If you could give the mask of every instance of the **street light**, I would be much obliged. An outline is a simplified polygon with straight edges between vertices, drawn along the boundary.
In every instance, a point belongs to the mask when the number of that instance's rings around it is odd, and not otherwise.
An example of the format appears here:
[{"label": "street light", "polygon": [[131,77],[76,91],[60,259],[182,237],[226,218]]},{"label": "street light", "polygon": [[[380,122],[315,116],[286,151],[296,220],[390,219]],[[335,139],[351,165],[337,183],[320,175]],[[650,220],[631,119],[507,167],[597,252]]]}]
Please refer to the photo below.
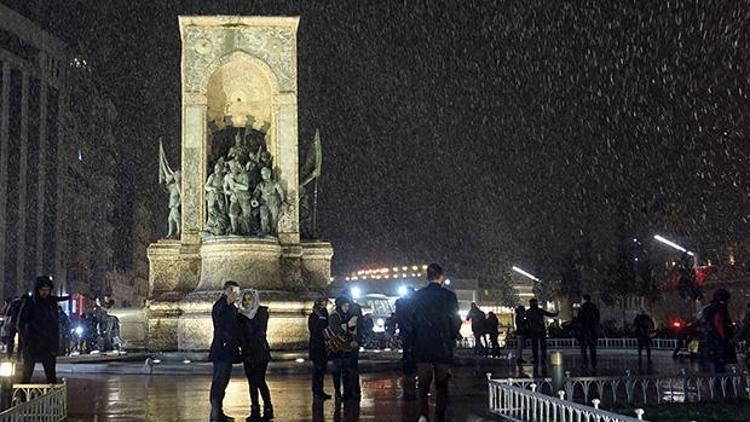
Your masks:
[{"label": "street light", "polygon": [[690,256],[694,256],[696,255],[692,252],[674,242],[671,241],[659,235],[654,235],[654,239],[673,248],[689,255]]},{"label": "street light", "polygon": [[359,299],[361,296],[361,289],[358,287],[355,286],[351,288],[351,293],[352,299]]},{"label": "street light", "polygon": [[534,281],[540,281],[540,279],[529,273],[516,266],[513,266],[512,269],[514,271]]}]

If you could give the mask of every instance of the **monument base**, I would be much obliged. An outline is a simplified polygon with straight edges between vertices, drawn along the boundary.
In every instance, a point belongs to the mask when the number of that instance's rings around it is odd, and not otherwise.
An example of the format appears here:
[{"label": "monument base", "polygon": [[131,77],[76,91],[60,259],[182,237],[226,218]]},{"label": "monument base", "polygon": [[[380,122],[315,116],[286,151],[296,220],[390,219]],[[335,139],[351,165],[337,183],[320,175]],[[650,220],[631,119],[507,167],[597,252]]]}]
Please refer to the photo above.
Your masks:
[{"label": "monument base", "polygon": [[[293,350],[307,347],[308,337],[307,322],[317,291],[322,291],[329,282],[332,246],[325,242],[305,242],[289,245],[282,244],[275,238],[248,238],[229,236],[205,239],[202,244],[188,247],[174,241],[162,241],[149,247],[151,296],[144,310],[145,337],[142,341],[149,351],[205,351],[209,348],[213,333],[211,313],[213,304],[221,295],[224,281],[236,280],[243,289],[254,288],[260,291],[261,304],[269,307],[270,317],[268,331],[268,340],[274,350]],[[142,339],[124,338],[130,344],[140,343]]]}]

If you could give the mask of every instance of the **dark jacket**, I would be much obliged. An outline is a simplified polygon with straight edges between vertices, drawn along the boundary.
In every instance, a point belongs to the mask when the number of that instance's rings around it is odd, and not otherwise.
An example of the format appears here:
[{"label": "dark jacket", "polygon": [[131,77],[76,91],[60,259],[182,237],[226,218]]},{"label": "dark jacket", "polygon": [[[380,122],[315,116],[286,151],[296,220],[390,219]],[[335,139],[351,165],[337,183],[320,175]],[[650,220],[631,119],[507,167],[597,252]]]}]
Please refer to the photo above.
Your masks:
[{"label": "dark jacket", "polygon": [[240,332],[237,308],[227,303],[226,295],[222,295],[213,306],[212,311],[212,317],[214,333],[209,353],[209,360],[213,362],[234,363],[239,362],[241,357],[240,348]]},{"label": "dark jacket", "polygon": [[56,355],[59,351],[59,330],[58,301],[67,300],[67,298],[52,296],[45,298],[38,296],[36,290],[33,296],[23,300],[19,312],[17,328],[22,338],[23,352],[29,354],[35,358],[42,358],[51,355]]},{"label": "dark jacket", "polygon": [[238,313],[240,331],[240,344],[243,361],[253,363],[262,363],[270,361],[270,347],[267,341],[267,330],[269,315],[268,308],[264,306],[260,306],[256,314],[252,320],[242,314]]},{"label": "dark jacket", "polygon": [[581,307],[577,315],[576,321],[577,321],[578,338],[582,341],[594,341],[598,338],[600,318],[600,314],[598,308],[592,302],[586,302]]},{"label": "dark jacket", "polygon": [[314,310],[308,318],[308,329],[310,333],[309,346],[309,359],[316,362],[325,361],[327,358],[327,354],[323,332],[328,326],[328,311],[324,308],[318,314]]},{"label": "dark jacket", "polygon": [[646,338],[650,337],[652,332],[654,329],[654,325],[652,319],[648,315],[644,314],[638,314],[635,318],[633,322],[635,334],[637,338]]},{"label": "dark jacket", "polygon": [[471,309],[468,313],[466,319],[471,321],[472,331],[475,335],[479,335],[483,334],[487,331],[485,326],[486,322],[486,314],[477,307]]},{"label": "dark jacket", "polygon": [[485,322],[485,324],[486,332],[492,336],[497,336],[498,334],[499,323],[498,319],[496,315],[492,314],[493,315],[489,315]]},{"label": "dark jacket", "polygon": [[[347,339],[347,343],[340,351],[335,353],[335,355],[339,355],[342,353],[348,353],[358,351],[359,346],[356,326],[352,326],[348,323],[352,317],[351,313],[343,314],[339,308],[329,316],[329,326],[334,333]],[[360,325],[360,316],[357,320],[357,325]]]},{"label": "dark jacket", "polygon": [[435,283],[431,283],[415,293],[413,301],[414,311],[414,354],[417,362],[432,363],[443,363],[450,364],[453,360],[453,355],[461,324],[461,319],[458,313],[458,304],[456,295],[451,291],[442,287]]},{"label": "dark jacket", "polygon": [[558,314],[549,312],[539,307],[531,307],[525,312],[526,326],[526,335],[536,338],[537,337],[546,337],[546,331],[545,316],[549,317],[553,317]]},{"label": "dark jacket", "polygon": [[526,315],[525,311],[522,313],[516,312],[515,316],[516,336],[526,336],[528,331],[527,328],[527,324]]},{"label": "dark jacket", "polygon": [[733,327],[730,315],[729,314],[727,304],[724,302],[713,302],[703,309],[703,319],[706,321],[707,333],[723,341],[727,341],[733,337]]},{"label": "dark jacket", "polygon": [[410,342],[413,337],[413,296],[405,296],[398,299],[395,303],[396,322],[398,326],[399,332],[403,342]]}]

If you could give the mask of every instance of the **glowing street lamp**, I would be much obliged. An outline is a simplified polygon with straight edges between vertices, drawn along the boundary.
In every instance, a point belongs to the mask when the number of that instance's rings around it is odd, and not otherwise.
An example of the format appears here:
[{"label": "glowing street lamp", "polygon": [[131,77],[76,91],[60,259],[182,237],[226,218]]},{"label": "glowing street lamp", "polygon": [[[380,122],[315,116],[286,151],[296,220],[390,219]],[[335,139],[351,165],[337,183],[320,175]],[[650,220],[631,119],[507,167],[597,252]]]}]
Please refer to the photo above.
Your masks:
[{"label": "glowing street lamp", "polygon": [[696,255],[692,252],[674,242],[671,241],[659,235],[654,235],[654,239],[673,248],[689,255],[690,256],[694,256]]},{"label": "glowing street lamp", "polygon": [[540,279],[529,273],[516,266],[512,266],[512,270],[534,281],[538,282],[541,280]]},{"label": "glowing street lamp", "polygon": [[351,293],[352,299],[358,300],[361,296],[361,290],[360,288],[355,286],[351,288]]}]

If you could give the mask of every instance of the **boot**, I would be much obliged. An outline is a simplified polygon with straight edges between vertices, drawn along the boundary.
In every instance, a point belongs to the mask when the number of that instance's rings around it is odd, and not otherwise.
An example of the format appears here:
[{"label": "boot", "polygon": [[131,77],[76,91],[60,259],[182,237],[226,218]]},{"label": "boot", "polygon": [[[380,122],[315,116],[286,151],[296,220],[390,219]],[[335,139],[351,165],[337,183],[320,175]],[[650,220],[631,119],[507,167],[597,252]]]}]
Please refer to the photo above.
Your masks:
[{"label": "boot", "polygon": [[246,422],[258,422],[262,421],[260,410],[260,406],[258,405],[252,405],[250,415],[246,418]]},{"label": "boot", "polygon": [[273,408],[271,404],[264,404],[263,418],[261,419],[264,421],[273,421],[274,419],[274,415]]}]

